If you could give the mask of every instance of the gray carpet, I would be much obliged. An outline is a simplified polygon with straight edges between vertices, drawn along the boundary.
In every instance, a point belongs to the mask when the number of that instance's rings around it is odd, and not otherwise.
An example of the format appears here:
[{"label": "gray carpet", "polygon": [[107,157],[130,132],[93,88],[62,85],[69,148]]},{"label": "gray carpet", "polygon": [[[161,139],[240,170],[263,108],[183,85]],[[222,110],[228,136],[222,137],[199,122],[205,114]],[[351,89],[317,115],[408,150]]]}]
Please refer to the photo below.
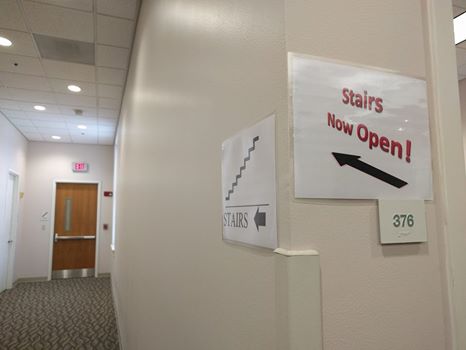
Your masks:
[{"label": "gray carpet", "polygon": [[14,288],[0,293],[0,350],[25,350],[112,349],[119,349],[117,330],[109,278],[82,278],[80,279],[56,280],[48,282],[20,283]]}]

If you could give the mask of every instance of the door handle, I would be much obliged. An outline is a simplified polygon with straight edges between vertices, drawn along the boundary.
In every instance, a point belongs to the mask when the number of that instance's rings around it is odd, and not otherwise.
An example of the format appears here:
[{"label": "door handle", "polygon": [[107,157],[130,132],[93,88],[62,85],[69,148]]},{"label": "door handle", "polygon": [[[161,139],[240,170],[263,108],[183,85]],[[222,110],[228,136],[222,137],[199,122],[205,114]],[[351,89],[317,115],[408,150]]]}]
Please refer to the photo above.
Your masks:
[{"label": "door handle", "polygon": [[76,236],[60,236],[56,233],[54,238],[55,242],[58,242],[60,240],[91,240],[96,239],[96,236],[94,235]]},{"label": "door handle", "polygon": [[14,240],[8,240],[8,242],[10,245],[13,241]]}]

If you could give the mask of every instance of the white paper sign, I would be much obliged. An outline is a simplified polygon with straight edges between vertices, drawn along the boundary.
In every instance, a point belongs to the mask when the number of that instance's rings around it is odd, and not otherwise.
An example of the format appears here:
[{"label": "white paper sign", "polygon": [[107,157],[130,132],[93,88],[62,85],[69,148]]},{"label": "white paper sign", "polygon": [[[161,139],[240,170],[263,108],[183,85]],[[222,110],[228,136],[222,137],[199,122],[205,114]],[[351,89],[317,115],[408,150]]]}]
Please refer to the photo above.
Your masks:
[{"label": "white paper sign", "polygon": [[425,81],[380,70],[365,68],[295,55],[290,55],[291,72],[294,134],[295,197],[301,198],[432,199],[432,178],[429,127]]},{"label": "white paper sign", "polygon": [[275,116],[270,116],[257,124],[241,132],[222,143],[222,182],[223,204],[223,239],[273,249],[277,248],[276,201],[275,137]]}]

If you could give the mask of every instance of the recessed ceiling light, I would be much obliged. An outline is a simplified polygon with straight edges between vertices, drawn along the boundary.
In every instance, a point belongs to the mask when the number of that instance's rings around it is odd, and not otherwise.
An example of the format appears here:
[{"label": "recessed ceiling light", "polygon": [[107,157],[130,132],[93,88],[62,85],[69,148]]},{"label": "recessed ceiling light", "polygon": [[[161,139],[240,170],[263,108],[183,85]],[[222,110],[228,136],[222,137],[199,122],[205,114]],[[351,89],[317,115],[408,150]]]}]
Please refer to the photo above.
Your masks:
[{"label": "recessed ceiling light", "polygon": [[77,128],[79,129],[86,130],[87,128],[87,126],[85,125],[78,125]]},{"label": "recessed ceiling light", "polygon": [[60,140],[62,138],[59,136],[51,136],[52,139],[56,140]]},{"label": "recessed ceiling light", "polygon": [[455,45],[462,42],[462,41],[466,40],[466,13],[464,13],[454,18],[453,23],[454,21],[454,35]]},{"label": "recessed ceiling light", "polygon": [[80,92],[82,91],[81,87],[80,87],[76,85],[68,85],[68,90],[72,91],[73,92]]},{"label": "recessed ceiling light", "polygon": [[35,105],[34,108],[35,110],[40,111],[45,111],[46,109],[46,107],[41,105]]},{"label": "recessed ceiling light", "polygon": [[0,37],[0,46],[8,47],[12,45],[12,41],[4,37]]}]

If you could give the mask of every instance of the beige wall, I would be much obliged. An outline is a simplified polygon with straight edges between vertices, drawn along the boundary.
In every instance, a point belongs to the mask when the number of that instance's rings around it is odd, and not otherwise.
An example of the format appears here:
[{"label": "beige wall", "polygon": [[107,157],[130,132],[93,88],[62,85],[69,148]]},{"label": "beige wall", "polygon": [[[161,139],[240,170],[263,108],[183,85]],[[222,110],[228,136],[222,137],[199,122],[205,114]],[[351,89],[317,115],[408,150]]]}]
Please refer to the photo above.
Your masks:
[{"label": "beige wall", "polygon": [[459,91],[462,119],[463,139],[465,156],[465,163],[466,161],[466,79],[462,79],[464,80],[459,81]]},{"label": "beige wall", "polygon": [[[0,230],[5,230],[6,228],[5,224],[6,222],[3,218],[5,211],[5,204],[6,192],[9,170],[12,170],[19,174],[19,191],[23,193],[25,184],[26,163],[27,147],[27,141],[10,123],[0,112],[0,216],[2,219],[0,222]],[[23,212],[23,201],[20,201],[18,216],[21,217]],[[17,231],[17,232],[21,231],[21,224],[20,222]]]},{"label": "beige wall", "polygon": [[[277,115],[279,238],[281,247],[296,249],[317,249],[321,254],[324,350],[446,350],[449,334],[445,289],[445,258],[436,213],[442,210],[435,200],[427,204],[428,244],[380,246],[378,233],[376,201],[293,200],[292,158],[287,96],[287,52],[292,51],[396,70],[404,74],[426,77],[425,16],[420,1],[377,1],[237,0],[146,0],[142,5],[119,131],[117,244],[113,268],[122,342],[125,349],[244,349],[280,349],[283,321],[278,319],[277,269],[271,253],[227,244],[221,241],[220,145],[223,140],[274,111]],[[436,169],[440,163],[434,150],[433,159]],[[435,184],[439,187],[438,174],[434,173]]]},{"label": "beige wall", "polygon": [[275,111],[286,121],[286,59],[283,26],[283,4],[281,0],[195,1],[166,0],[143,2],[122,115],[118,196],[118,232],[114,271],[124,349],[196,349],[203,350],[274,349],[276,339],[275,261],[272,253],[233,246],[222,242],[220,177],[221,141]]},{"label": "beige wall", "polygon": [[[428,244],[380,246],[376,201],[306,200],[293,200],[290,208],[292,227],[292,249],[308,247],[318,250],[321,256],[323,308],[324,350],[352,349],[363,350],[401,350],[405,349],[428,350],[444,349],[446,339],[443,302],[440,248],[435,213],[437,209],[435,201],[427,203],[428,235]],[[369,0],[313,2],[301,0],[290,0],[286,2],[287,51],[304,53],[390,69],[409,75],[426,78],[426,52],[424,48],[423,15],[420,1],[395,0],[374,2]]]},{"label": "beige wall", "polygon": [[[82,181],[102,181],[102,191],[106,190],[111,191],[113,184],[113,146],[86,145],[37,142],[30,142],[28,147],[27,164],[28,168],[24,201],[23,225],[19,235],[16,253],[16,278],[30,278],[47,277],[49,272],[50,236],[50,227],[53,223],[40,221],[41,215],[46,212],[51,213],[52,209],[53,180]],[[111,227],[106,232],[101,228],[100,233],[99,262],[99,273],[105,273],[110,272],[111,253],[110,247],[111,239]],[[101,197],[101,224],[107,223],[111,226],[112,220],[112,198]],[[73,161],[85,161],[89,163],[90,169],[88,173],[73,173],[71,167]]]}]

